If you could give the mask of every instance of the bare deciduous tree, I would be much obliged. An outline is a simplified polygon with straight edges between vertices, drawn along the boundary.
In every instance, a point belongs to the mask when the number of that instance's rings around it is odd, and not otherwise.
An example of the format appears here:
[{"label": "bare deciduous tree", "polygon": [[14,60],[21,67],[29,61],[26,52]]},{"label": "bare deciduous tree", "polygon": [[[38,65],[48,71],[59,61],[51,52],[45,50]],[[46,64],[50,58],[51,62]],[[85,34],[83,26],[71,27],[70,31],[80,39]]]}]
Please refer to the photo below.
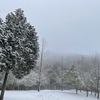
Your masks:
[{"label": "bare deciduous tree", "polygon": [[38,89],[38,93],[40,91],[41,85],[41,80],[42,76],[41,78],[42,74],[43,61],[45,54],[46,41],[43,37],[42,42],[40,54],[40,61],[39,72],[39,76]]}]

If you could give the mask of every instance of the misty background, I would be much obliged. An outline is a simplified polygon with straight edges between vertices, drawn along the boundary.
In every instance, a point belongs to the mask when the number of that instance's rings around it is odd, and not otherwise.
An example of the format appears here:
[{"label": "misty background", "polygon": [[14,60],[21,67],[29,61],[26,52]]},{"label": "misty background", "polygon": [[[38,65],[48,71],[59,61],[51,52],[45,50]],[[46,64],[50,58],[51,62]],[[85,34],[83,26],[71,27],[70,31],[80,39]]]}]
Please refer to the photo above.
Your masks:
[{"label": "misty background", "polygon": [[10,12],[15,11],[15,9],[20,8],[22,8],[24,11],[25,16],[28,18],[28,22],[30,22],[35,27],[39,37],[39,42],[41,46],[41,39],[44,37],[46,39],[47,43],[47,47],[48,51],[52,53],[65,54],[83,54],[88,55],[92,54],[96,52],[100,53],[100,0],[25,0],[5,0],[7,1],[0,0],[0,17],[4,19],[6,15]]}]

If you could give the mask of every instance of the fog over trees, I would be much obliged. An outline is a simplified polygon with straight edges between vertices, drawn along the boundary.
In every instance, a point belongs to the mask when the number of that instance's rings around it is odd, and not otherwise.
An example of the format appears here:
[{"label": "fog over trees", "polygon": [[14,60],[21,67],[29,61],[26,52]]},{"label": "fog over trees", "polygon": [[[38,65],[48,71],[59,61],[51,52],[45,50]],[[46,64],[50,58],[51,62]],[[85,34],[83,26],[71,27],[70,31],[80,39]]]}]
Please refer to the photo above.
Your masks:
[{"label": "fog over trees", "polygon": [[[86,91],[86,96],[88,96],[88,92],[91,91],[91,95],[94,91],[96,97],[99,98],[99,77],[100,65],[99,61],[100,59],[100,55],[97,53],[96,53],[93,55],[83,55],[75,54],[63,55],[63,67],[62,64],[62,55],[58,54],[54,54],[49,52],[48,56],[44,57],[43,62],[43,64],[41,70],[41,87],[39,91],[43,89],[63,90],[68,89],[76,89],[76,93],[78,93],[78,89],[79,91],[83,90]],[[12,73],[9,74],[9,79],[7,83],[7,89],[16,90],[25,90],[34,89],[38,91],[39,87],[39,83],[40,67],[39,65],[41,61],[40,58],[36,67],[30,74],[26,76],[22,79],[19,80],[14,77]],[[1,74],[1,77],[3,77],[3,74]],[[1,84],[2,82],[2,78],[0,82]],[[62,84],[63,82],[63,86]]]}]

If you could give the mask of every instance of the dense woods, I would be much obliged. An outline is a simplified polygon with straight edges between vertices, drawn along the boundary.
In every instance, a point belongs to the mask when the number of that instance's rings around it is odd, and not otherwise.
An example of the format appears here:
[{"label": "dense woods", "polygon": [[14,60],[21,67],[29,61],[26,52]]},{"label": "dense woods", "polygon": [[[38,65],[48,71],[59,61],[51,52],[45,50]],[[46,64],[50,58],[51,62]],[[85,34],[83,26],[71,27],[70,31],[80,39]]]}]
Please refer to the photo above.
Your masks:
[{"label": "dense woods", "polygon": [[[100,59],[100,55],[97,53],[93,55],[81,55],[77,54],[63,55],[63,67],[62,64],[62,56],[60,55],[54,54],[50,54],[49,52],[49,55],[45,57],[44,57],[42,66],[41,71],[41,83],[40,90],[44,89],[61,90],[72,89],[76,89],[76,93],[77,95],[78,91],[86,91],[86,96],[88,96],[88,92],[90,92],[99,98],[99,80],[100,62],[99,64]],[[30,74],[26,76],[22,79],[19,80],[15,78],[13,74],[10,72],[7,83],[7,89],[16,90],[34,90],[32,89],[38,90],[39,80],[40,71],[39,73],[40,68],[40,64],[41,60],[38,60],[38,63],[36,67]],[[4,77],[2,72],[0,77]],[[2,78],[1,79],[1,84],[2,82]]]}]

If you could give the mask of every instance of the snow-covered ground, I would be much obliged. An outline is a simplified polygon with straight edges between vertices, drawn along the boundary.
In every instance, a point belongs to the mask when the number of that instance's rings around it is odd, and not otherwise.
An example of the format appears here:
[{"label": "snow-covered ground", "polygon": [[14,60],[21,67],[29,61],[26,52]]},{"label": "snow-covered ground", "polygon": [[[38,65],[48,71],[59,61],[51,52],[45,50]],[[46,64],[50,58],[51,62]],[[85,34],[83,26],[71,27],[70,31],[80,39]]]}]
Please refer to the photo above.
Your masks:
[{"label": "snow-covered ground", "polygon": [[79,91],[79,94],[75,94],[75,91],[67,91],[53,90],[43,90],[39,92],[35,91],[6,91],[5,93],[4,100],[97,100],[95,96],[94,98],[94,95],[89,94],[89,97],[86,97],[86,93],[82,92],[80,93]]}]

